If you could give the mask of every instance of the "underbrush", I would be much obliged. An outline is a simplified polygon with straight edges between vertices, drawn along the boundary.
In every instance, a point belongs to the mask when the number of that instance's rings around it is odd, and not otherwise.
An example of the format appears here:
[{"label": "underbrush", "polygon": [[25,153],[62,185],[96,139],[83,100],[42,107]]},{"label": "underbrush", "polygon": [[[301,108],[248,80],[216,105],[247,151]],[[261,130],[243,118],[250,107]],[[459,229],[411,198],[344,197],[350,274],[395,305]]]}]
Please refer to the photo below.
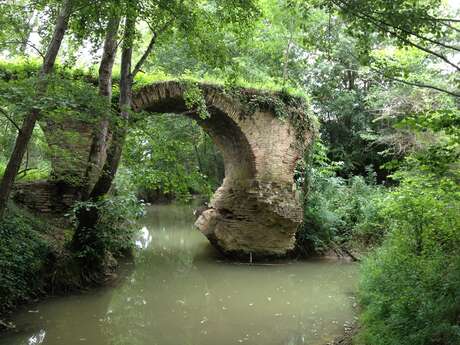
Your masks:
[{"label": "underbrush", "polygon": [[52,250],[49,242],[45,240],[44,233],[47,231],[45,223],[38,221],[33,217],[11,205],[7,214],[0,225],[0,315],[4,312],[19,303],[24,302],[38,295],[44,288],[43,274],[46,268],[48,258]]},{"label": "underbrush", "polygon": [[340,169],[340,163],[330,162],[326,154],[326,149],[321,142],[316,142],[308,159],[305,181],[301,181],[305,192],[304,209],[304,223],[297,239],[297,250],[304,255],[320,254],[332,250],[339,254],[343,252],[350,254],[349,250],[354,249],[361,251],[377,245],[383,240],[385,229],[381,222],[380,210],[386,196],[387,191],[384,187],[376,184],[373,170],[369,169],[368,176],[354,176],[348,179],[341,178],[336,175],[336,170]]},{"label": "underbrush", "polygon": [[[98,285],[105,282],[117,265],[116,259],[127,254],[134,245],[133,238],[136,228],[133,221],[143,213],[143,207],[133,195],[118,195],[101,200],[94,204],[84,203],[77,204],[74,211],[83,207],[96,206],[100,217],[95,232],[98,243],[89,243],[78,251],[73,251],[71,245],[75,230],[68,218],[46,219],[32,214],[10,203],[5,219],[0,222],[0,316],[22,303],[47,295],[66,293],[93,285]],[[101,265],[93,265],[97,261]],[[92,266],[86,266],[90,261]]]},{"label": "underbrush", "polygon": [[417,133],[436,135],[436,140],[429,142],[421,149],[407,156],[402,165],[392,177],[401,183],[390,192],[378,212],[387,233],[384,244],[365,260],[361,268],[361,279],[359,293],[362,310],[361,321],[362,331],[358,338],[360,343],[368,345],[460,345],[460,182],[459,111],[452,112],[432,112],[419,117],[405,120],[404,124],[409,126]]},{"label": "underbrush", "polygon": [[455,182],[444,179],[435,181],[426,176],[402,184],[392,192],[381,210],[381,214],[389,234],[382,247],[363,262],[360,286],[360,297],[363,313],[361,317],[362,331],[359,338],[363,344],[380,345],[398,344],[403,345],[454,345],[460,343],[460,222],[459,214],[460,206],[460,190]]},{"label": "underbrush", "polygon": [[[78,260],[89,274],[94,276],[97,281],[98,276],[112,266],[114,258],[124,256],[130,253],[134,246],[134,236],[137,230],[136,224],[136,220],[144,214],[144,207],[143,203],[139,201],[133,193],[122,192],[116,195],[102,198],[97,201],[80,202],[75,205],[70,215],[76,229],[76,234],[72,241],[71,247],[74,254]],[[93,216],[94,214],[98,219],[95,227],[91,229],[83,228],[79,222],[83,217]],[[94,280],[88,275],[89,280]]]},{"label": "underbrush", "polygon": [[447,142],[431,146],[423,153],[410,155],[392,178],[400,184],[389,189],[375,184],[372,171],[365,177],[355,176],[349,179],[343,179],[336,176],[335,171],[341,167],[327,160],[323,146],[318,142],[311,156],[311,164],[305,182],[305,222],[298,241],[299,250],[307,254],[331,251],[341,252],[361,248],[367,252],[361,265],[359,296],[362,313],[360,317],[360,331],[355,340],[359,345],[460,345],[460,193],[458,168],[458,145]]}]

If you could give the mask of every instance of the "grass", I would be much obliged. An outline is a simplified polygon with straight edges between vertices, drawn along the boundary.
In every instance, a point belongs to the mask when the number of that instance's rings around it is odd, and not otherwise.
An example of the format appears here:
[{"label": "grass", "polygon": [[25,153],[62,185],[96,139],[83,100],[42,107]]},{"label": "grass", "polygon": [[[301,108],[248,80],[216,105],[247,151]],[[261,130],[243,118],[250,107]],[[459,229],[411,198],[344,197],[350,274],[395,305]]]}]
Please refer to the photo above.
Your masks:
[{"label": "grass", "polygon": [[[281,92],[294,97],[309,99],[309,96],[306,91],[295,87],[291,85],[282,85],[274,79],[265,79],[262,81],[249,81],[240,76],[230,82],[225,76],[220,76],[207,73],[202,76],[198,76],[189,72],[182,75],[171,75],[159,69],[154,72],[141,73],[136,76],[134,83],[134,89],[138,89],[142,87],[153,83],[167,81],[178,81],[185,80],[200,83],[206,83],[221,86],[230,86],[240,88],[256,89],[275,93]],[[39,71],[40,67],[40,60],[36,59],[15,59],[13,60],[0,60],[0,78],[24,78],[31,77]],[[72,78],[85,77],[97,82],[97,69],[95,65],[88,68],[71,68],[61,65],[56,65],[56,72],[62,73]],[[119,71],[116,67],[113,74],[113,80],[119,81]]]}]

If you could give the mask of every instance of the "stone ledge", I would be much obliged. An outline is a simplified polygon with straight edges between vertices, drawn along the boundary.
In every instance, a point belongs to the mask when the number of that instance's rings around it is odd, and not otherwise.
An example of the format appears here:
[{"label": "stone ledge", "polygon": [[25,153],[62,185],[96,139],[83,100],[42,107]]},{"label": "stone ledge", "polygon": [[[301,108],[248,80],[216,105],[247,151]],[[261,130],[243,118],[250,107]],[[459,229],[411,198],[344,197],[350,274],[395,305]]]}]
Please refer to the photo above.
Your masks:
[{"label": "stone ledge", "polygon": [[13,188],[12,198],[17,203],[26,207],[31,210],[39,213],[54,214],[61,214],[67,212],[73,206],[76,201],[80,199],[80,195],[77,188],[58,181],[35,181],[31,182],[26,182],[16,183]]}]

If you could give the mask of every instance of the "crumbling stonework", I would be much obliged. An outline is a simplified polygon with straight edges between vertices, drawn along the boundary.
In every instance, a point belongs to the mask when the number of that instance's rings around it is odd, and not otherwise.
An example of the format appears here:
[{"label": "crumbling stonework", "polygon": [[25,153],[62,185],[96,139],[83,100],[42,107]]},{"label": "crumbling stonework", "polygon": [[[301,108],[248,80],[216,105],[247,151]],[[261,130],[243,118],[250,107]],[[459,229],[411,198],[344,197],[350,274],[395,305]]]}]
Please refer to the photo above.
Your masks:
[{"label": "crumbling stonework", "polygon": [[15,184],[12,194],[12,198],[18,203],[36,212],[47,214],[61,214],[67,212],[74,205],[75,201],[79,199],[79,192],[78,188],[72,187],[66,184],[60,182],[46,181],[35,181],[33,182],[24,182]]},{"label": "crumbling stonework", "polygon": [[65,114],[59,119],[48,119],[39,123],[43,131],[48,145],[50,158],[52,167],[52,176],[54,180],[77,187],[83,185],[86,179],[85,174],[88,163],[89,151],[91,146],[94,124],[71,118],[66,117]]}]

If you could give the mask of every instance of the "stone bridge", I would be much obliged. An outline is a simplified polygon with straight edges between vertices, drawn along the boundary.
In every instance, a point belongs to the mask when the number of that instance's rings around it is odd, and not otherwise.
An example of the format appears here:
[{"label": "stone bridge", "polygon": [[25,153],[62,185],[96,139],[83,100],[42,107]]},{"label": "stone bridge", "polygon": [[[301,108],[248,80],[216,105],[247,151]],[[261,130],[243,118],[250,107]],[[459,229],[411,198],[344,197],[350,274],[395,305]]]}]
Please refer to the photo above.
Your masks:
[{"label": "stone bridge", "polygon": [[[195,224],[214,246],[227,254],[243,257],[282,256],[294,248],[296,232],[303,219],[302,205],[295,187],[294,176],[297,161],[303,157],[304,151],[310,145],[313,135],[313,129],[305,125],[308,119],[301,100],[279,94],[248,89],[229,92],[220,87],[206,84],[194,84],[201,94],[206,106],[209,117],[199,116],[198,111],[184,101],[190,86],[180,82],[171,81],[149,85],[134,93],[132,104],[134,111],[149,113],[177,113],[193,118],[210,136],[223,155],[225,167],[225,179],[212,198],[208,208],[200,215]],[[72,176],[78,180],[86,169],[93,125],[72,122],[43,126],[48,141],[58,152],[52,161],[55,178]],[[56,133],[63,128],[75,132],[73,143]],[[70,151],[70,155],[62,155],[60,151]],[[297,120],[300,125],[292,125]]]}]

